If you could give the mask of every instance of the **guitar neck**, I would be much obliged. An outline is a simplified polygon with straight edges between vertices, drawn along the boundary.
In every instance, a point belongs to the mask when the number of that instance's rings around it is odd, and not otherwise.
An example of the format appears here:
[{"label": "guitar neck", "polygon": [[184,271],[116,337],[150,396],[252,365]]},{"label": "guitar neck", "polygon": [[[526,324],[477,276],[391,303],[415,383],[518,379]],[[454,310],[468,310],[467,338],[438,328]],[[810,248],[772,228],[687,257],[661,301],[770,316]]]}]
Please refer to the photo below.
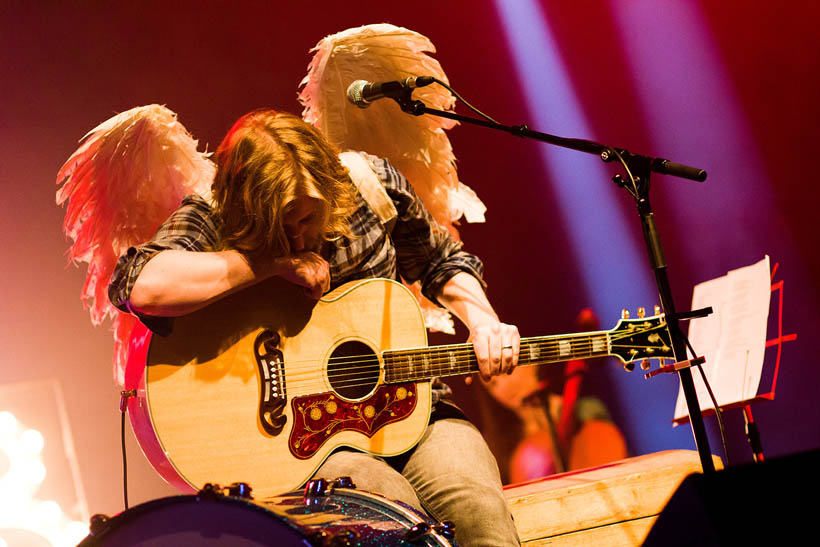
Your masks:
[{"label": "guitar neck", "polygon": [[[478,364],[472,344],[467,343],[432,347],[384,351],[383,355],[386,383],[393,383],[428,380],[435,377],[462,375],[478,372]],[[568,361],[574,359],[600,357],[610,355],[609,331],[568,335],[537,337],[520,339],[519,366],[536,365]]]}]

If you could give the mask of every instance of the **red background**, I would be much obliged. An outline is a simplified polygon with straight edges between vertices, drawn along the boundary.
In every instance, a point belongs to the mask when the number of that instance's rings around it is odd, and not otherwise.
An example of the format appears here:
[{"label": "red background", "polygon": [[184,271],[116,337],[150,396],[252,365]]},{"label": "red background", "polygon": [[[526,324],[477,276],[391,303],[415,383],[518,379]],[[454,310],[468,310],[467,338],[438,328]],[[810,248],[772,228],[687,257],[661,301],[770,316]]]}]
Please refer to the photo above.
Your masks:
[{"label": "red background", "polygon": [[[63,211],[54,205],[55,173],[86,131],[117,112],[148,103],[167,104],[202,145],[212,151],[235,118],[261,105],[298,113],[296,89],[307,68],[310,48],[322,37],[349,27],[385,21],[421,32],[432,40],[453,86],[471,102],[507,124],[529,122],[513,61],[491,1],[378,3],[357,8],[341,3],[230,2],[146,2],[118,4],[5,2],[0,9],[0,233],[3,240],[0,267],[0,384],[55,377],[63,388],[91,513],[115,513],[122,508],[118,391],[111,378],[111,334],[104,328],[93,328],[78,298],[85,270],[65,266],[67,242],[61,231]],[[820,375],[810,344],[818,329],[817,182],[820,36],[814,28],[818,13],[815,2],[767,3],[731,2],[702,2],[703,28],[712,36],[755,149],[748,151],[763,168],[764,188],[728,177],[711,177],[703,184],[658,176],[654,202],[678,308],[688,305],[693,285],[770,255],[786,285],[785,329],[801,336],[785,347],[776,401],[755,406],[767,455],[776,456],[820,447],[820,409],[815,405]],[[463,227],[465,245],[484,259],[490,295],[500,315],[527,335],[570,332],[586,297],[554,204],[542,187],[549,182],[538,156],[538,144],[463,125],[450,133],[462,178],[488,204],[487,224]],[[623,45],[613,25],[610,2],[544,2],[544,9],[595,135],[576,135],[713,169],[695,157],[678,158],[673,150],[652,150],[653,132],[666,129],[648,127],[635,95],[643,83],[631,75]],[[677,387],[671,375],[646,384],[637,374],[613,383],[604,372],[591,376],[588,387],[607,401],[633,452],[693,446],[690,429],[669,427]],[[698,203],[715,198],[712,189],[762,193],[764,216],[730,215],[737,225],[721,227],[721,218],[698,216]],[[142,460],[129,436],[130,499],[133,504],[173,493]],[[749,460],[738,412],[727,415],[730,446],[736,460]],[[695,260],[678,251],[686,237],[720,248],[720,253]],[[651,432],[632,429],[625,406],[653,414],[659,427]],[[619,205],[638,239],[641,233],[626,194]],[[623,382],[634,383],[631,399],[625,401],[608,393]],[[458,399],[474,413],[473,390],[458,383]],[[685,199],[682,216],[666,191],[672,185]],[[598,310],[604,329],[614,324],[616,310]],[[726,173],[745,157],[727,157],[719,172]],[[711,449],[721,455],[718,436],[709,420]],[[662,9],[663,3],[641,2],[646,11]],[[653,302],[624,302],[624,307],[651,306]],[[572,181],[578,184],[610,184],[605,181]],[[734,202],[728,200],[719,207],[731,212]]]}]

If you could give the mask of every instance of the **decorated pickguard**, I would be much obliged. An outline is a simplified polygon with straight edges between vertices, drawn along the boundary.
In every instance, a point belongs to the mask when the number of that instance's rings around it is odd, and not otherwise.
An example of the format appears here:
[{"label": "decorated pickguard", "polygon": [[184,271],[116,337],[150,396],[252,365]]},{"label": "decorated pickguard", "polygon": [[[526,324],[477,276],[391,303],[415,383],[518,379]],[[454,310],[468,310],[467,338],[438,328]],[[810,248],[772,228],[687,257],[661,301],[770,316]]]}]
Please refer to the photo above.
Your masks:
[{"label": "decorated pickguard", "polygon": [[305,459],[312,457],[321,446],[336,433],[348,430],[357,431],[370,437],[385,425],[403,420],[411,414],[417,403],[416,383],[405,383],[379,386],[373,395],[364,400],[355,402],[345,401],[332,392],[293,398],[292,403],[294,423],[289,440],[289,449],[296,458]]}]

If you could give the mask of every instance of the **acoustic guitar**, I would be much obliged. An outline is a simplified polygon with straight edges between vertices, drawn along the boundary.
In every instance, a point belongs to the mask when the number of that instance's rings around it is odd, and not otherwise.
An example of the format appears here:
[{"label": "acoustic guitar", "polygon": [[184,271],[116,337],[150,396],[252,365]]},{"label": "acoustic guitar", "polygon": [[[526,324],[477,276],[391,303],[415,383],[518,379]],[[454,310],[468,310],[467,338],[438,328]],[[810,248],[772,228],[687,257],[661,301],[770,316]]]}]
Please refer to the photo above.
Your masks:
[{"label": "acoustic guitar", "polygon": [[[314,302],[293,285],[276,277],[236,293],[191,314],[175,319],[171,336],[152,335],[141,323],[132,335],[125,387],[138,393],[128,401],[131,423],[143,453],[163,478],[183,491],[197,491],[207,483],[228,484],[242,481],[252,486],[257,500],[292,490],[307,480],[334,449],[345,446],[382,456],[397,455],[415,446],[426,428],[431,410],[431,378],[474,373],[479,369],[471,343],[427,347],[426,332],[417,300],[402,284],[381,278],[349,282]],[[625,362],[652,357],[672,357],[670,339],[664,316],[622,320],[609,331],[521,339],[520,365],[547,364],[578,358],[615,355]]]}]

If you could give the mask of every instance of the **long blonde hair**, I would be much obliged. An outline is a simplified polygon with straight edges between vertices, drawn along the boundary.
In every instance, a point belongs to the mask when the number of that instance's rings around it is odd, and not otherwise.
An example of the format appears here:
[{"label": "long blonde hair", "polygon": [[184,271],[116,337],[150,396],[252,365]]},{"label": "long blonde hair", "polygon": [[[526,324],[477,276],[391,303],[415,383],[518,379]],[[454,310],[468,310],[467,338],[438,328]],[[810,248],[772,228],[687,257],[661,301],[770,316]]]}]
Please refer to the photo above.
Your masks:
[{"label": "long blonde hair", "polygon": [[283,216],[299,195],[305,195],[318,201],[320,205],[320,234],[326,240],[349,234],[348,217],[355,208],[356,189],[338,158],[338,151],[312,126],[293,115],[271,110],[258,110],[245,115],[237,121],[220,144],[215,154],[217,170],[212,187],[212,193],[217,213],[222,221],[223,246],[237,249],[251,256],[282,256],[291,252],[282,222]]}]

